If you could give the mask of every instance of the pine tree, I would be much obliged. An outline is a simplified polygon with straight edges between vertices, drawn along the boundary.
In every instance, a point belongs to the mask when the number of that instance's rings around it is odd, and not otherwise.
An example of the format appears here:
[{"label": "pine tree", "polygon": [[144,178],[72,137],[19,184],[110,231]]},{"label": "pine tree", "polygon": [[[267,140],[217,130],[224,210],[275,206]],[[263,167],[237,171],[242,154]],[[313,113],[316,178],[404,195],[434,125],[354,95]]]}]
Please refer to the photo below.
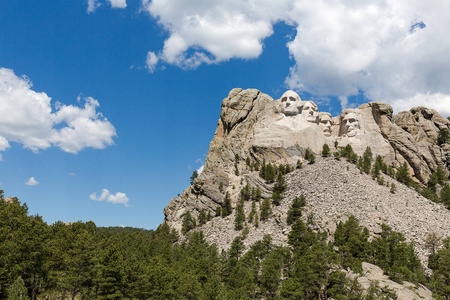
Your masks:
[{"label": "pine tree", "polygon": [[234,222],[235,230],[242,230],[244,225],[245,219],[245,215],[242,203],[239,203],[236,208],[236,213]]},{"label": "pine tree", "polygon": [[326,144],[324,144],[322,148],[322,156],[324,157],[328,157],[330,154],[330,149],[328,145]]},{"label": "pine tree", "polygon": [[362,168],[365,173],[369,175],[370,171],[372,163],[373,155],[370,147],[368,145],[363,155],[363,163]]},{"label": "pine tree", "polygon": [[308,164],[313,164],[315,161],[315,156],[309,148],[307,148],[305,152],[304,158],[310,163]]},{"label": "pine tree", "polygon": [[404,162],[404,164],[400,167],[398,169],[396,174],[396,178],[399,182],[403,183],[408,186],[411,184],[411,180],[412,180],[409,175],[409,171],[408,166],[406,162]]},{"label": "pine tree", "polygon": [[190,184],[193,185],[194,181],[199,175],[197,170],[195,170],[190,178]]},{"label": "pine tree", "polygon": [[198,219],[200,225],[201,225],[205,224],[208,220],[208,219],[205,209],[202,209],[199,214]]},{"label": "pine tree", "polygon": [[216,216],[221,216],[221,209],[222,211],[221,206],[217,206],[216,209],[216,215],[214,216],[218,217]]},{"label": "pine tree", "polygon": [[277,177],[277,180],[273,188],[272,200],[273,200],[274,205],[278,206],[281,202],[282,198],[282,195],[287,186],[284,178],[281,172],[280,172]]},{"label": "pine tree", "polygon": [[445,184],[440,193],[440,199],[443,204],[447,206],[447,208],[450,208],[450,188],[449,184]]},{"label": "pine tree", "polygon": [[268,163],[266,167],[266,170],[264,179],[269,183],[270,183],[274,182],[275,178],[275,170],[271,163]]},{"label": "pine tree", "polygon": [[254,200],[258,202],[259,202],[262,197],[261,190],[260,191],[259,186],[256,190]]},{"label": "pine tree", "polygon": [[196,223],[195,218],[191,215],[190,211],[186,211],[185,215],[183,216],[182,225],[182,233],[185,234],[196,227]]},{"label": "pine tree", "polygon": [[260,220],[263,221],[267,220],[272,212],[271,206],[269,198],[264,198],[264,199],[260,207]]},{"label": "pine tree", "polygon": [[254,202],[252,202],[252,207],[248,217],[248,223],[253,223],[254,218],[256,213],[256,203]]},{"label": "pine tree", "polygon": [[233,209],[232,208],[231,204],[231,200],[228,192],[226,192],[225,198],[222,205],[222,217],[225,217],[231,214]]},{"label": "pine tree", "polygon": [[438,134],[438,144],[441,145],[450,141],[450,133],[448,129],[441,129]]},{"label": "pine tree", "polygon": [[288,212],[287,220],[287,224],[290,225],[294,223],[301,217],[303,210],[302,208],[306,205],[306,199],[303,193],[300,197],[295,197],[291,206]]}]

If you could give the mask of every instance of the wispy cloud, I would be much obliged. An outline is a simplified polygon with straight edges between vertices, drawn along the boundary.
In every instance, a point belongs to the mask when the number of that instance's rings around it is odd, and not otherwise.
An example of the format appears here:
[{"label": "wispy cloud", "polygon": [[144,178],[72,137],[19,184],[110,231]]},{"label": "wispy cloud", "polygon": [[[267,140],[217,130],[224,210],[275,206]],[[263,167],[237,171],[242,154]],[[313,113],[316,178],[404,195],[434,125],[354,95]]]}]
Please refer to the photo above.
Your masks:
[{"label": "wispy cloud", "polygon": [[35,180],[35,178],[33,177],[31,177],[28,179],[29,180],[24,183],[29,186],[34,186],[39,184],[39,182]]},{"label": "wispy cloud", "polygon": [[111,194],[109,190],[106,189],[102,189],[102,194],[98,197],[96,192],[95,192],[90,195],[90,199],[96,201],[104,201],[112,203],[124,204],[125,206],[129,206],[128,201],[129,203],[129,198],[127,197],[125,193],[119,192],[115,194]]}]

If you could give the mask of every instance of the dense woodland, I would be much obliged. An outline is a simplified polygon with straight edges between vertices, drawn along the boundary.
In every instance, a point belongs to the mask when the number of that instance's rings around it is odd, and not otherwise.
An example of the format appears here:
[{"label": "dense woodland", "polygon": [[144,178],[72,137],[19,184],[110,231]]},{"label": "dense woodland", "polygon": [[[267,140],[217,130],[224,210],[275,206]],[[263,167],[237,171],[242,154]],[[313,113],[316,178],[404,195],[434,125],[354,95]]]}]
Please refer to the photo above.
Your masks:
[{"label": "dense woodland", "polygon": [[[213,218],[210,212],[201,211],[197,219],[187,212],[183,220],[183,237],[163,223],[156,231],[131,228],[99,228],[93,222],[66,224],[59,222],[48,226],[39,215],[29,216],[27,204],[21,204],[17,198],[6,200],[0,189],[0,299],[329,299],[396,299],[395,292],[375,283],[364,293],[357,281],[350,278],[345,270],[351,269],[355,274],[362,271],[362,261],[380,266],[391,279],[398,282],[405,281],[428,286],[437,299],[450,299],[450,239],[431,235],[426,239],[430,254],[428,267],[432,272],[426,273],[414,251],[414,245],[406,242],[404,236],[383,224],[380,236],[370,238],[368,229],[360,227],[358,220],[351,215],[345,223],[339,223],[333,237],[312,230],[313,217],[301,218],[307,199],[302,195],[294,200],[288,213],[287,222],[291,227],[287,247],[274,246],[269,235],[246,249],[243,243],[250,226],[255,226],[271,217],[271,207],[279,204],[286,186],[284,176],[294,168],[302,168],[300,160],[295,167],[286,165],[274,166],[265,162],[251,162],[248,158],[245,165],[260,172],[260,176],[273,185],[273,197],[262,199],[260,191],[244,186],[237,206],[233,209],[227,192],[222,206],[217,207],[214,217],[225,217],[235,212],[235,229],[241,233],[232,243],[228,251],[220,251],[205,241],[202,231],[193,229]],[[431,174],[429,185],[419,185],[410,178],[405,165],[396,171],[384,163],[380,157],[373,158],[369,147],[361,158],[348,146],[333,153],[325,144],[321,155],[350,161],[381,184],[385,184],[383,176],[389,176],[416,189],[432,200],[450,206],[450,194],[447,179],[439,167]],[[244,201],[251,201],[252,211],[247,215],[243,212]],[[307,150],[304,159],[309,163],[314,163],[315,155]],[[391,192],[396,193],[395,186],[391,184]],[[235,173],[240,173],[236,163]]]},{"label": "dense woodland", "polygon": [[395,299],[395,293],[374,284],[364,296],[356,280],[350,280],[342,270],[350,267],[355,272],[361,271],[361,261],[371,262],[381,267],[395,281],[406,280],[427,285],[442,299],[450,299],[450,239],[445,239],[440,247],[440,240],[436,237],[430,240],[432,276],[427,277],[413,249],[413,245],[406,243],[402,235],[383,225],[382,235],[370,241],[367,229],[362,228],[353,216],[347,222],[339,224],[332,243],[323,232],[314,232],[298,217],[292,224],[292,230],[288,237],[289,247],[274,246],[269,234],[246,250],[243,245],[244,233],[234,240],[229,251],[219,252],[215,245],[211,245],[206,242],[201,231],[189,232],[183,242],[179,242],[179,236],[165,224],[154,231],[126,228],[97,228],[93,222],[79,222],[68,225],[58,222],[49,226],[38,216],[28,216],[26,204],[21,204],[16,198],[9,204],[1,198],[0,207],[0,298],[5,299],[215,299],[328,299]]}]

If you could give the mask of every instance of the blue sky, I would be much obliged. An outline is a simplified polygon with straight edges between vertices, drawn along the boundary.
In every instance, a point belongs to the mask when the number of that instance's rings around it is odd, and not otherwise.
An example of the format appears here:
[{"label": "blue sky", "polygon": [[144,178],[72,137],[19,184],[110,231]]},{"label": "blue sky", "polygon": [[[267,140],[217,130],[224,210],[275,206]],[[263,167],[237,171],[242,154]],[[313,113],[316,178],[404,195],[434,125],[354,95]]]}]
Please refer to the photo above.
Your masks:
[{"label": "blue sky", "polygon": [[366,2],[319,0],[310,5],[297,0],[269,1],[231,1],[224,3],[200,0],[186,2],[179,0],[100,0],[46,1],[18,0],[0,2],[0,114],[0,183],[7,196],[15,196],[29,205],[31,214],[41,214],[47,222],[62,221],[92,220],[99,226],[127,226],[155,228],[162,222],[164,205],[187,187],[191,173],[202,166],[219,117],[221,101],[233,87],[256,88],[276,99],[287,89],[295,89],[303,98],[315,101],[321,111],[328,111],[335,115],[343,108],[374,100],[390,103],[397,112],[419,104],[435,108],[445,116],[450,115],[450,41],[446,38],[450,28],[450,4],[440,1],[423,6],[420,1],[399,1],[395,4],[380,0]]}]

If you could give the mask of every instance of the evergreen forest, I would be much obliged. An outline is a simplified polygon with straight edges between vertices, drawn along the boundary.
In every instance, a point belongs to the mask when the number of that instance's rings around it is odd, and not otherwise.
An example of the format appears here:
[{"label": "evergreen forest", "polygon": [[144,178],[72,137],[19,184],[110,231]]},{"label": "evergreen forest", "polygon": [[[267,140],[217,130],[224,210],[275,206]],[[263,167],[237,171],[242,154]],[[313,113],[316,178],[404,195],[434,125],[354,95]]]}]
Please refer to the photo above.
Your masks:
[{"label": "evergreen forest", "polygon": [[[391,279],[398,282],[406,280],[416,284],[424,284],[432,289],[437,299],[450,299],[450,238],[442,240],[438,237],[429,237],[430,254],[429,267],[433,272],[427,275],[414,252],[412,244],[407,243],[401,234],[384,225],[382,234],[370,241],[368,231],[360,226],[357,218],[351,217],[344,223],[339,223],[333,239],[329,239],[326,233],[314,231],[293,213],[291,231],[288,237],[288,245],[284,247],[273,245],[270,235],[265,235],[261,240],[246,248],[243,241],[246,237],[243,233],[233,241],[228,251],[219,251],[216,246],[207,243],[201,231],[189,231],[184,239],[164,224],[154,231],[132,228],[98,228],[93,222],[65,224],[60,221],[48,226],[39,215],[29,215],[27,205],[14,198],[7,202],[0,191],[0,299],[329,299],[396,299],[396,293],[374,283],[365,294],[356,280],[349,279],[344,270],[351,270],[356,273],[361,272],[361,262],[369,262],[380,266]],[[293,204],[293,210],[303,206],[304,197]]]}]

